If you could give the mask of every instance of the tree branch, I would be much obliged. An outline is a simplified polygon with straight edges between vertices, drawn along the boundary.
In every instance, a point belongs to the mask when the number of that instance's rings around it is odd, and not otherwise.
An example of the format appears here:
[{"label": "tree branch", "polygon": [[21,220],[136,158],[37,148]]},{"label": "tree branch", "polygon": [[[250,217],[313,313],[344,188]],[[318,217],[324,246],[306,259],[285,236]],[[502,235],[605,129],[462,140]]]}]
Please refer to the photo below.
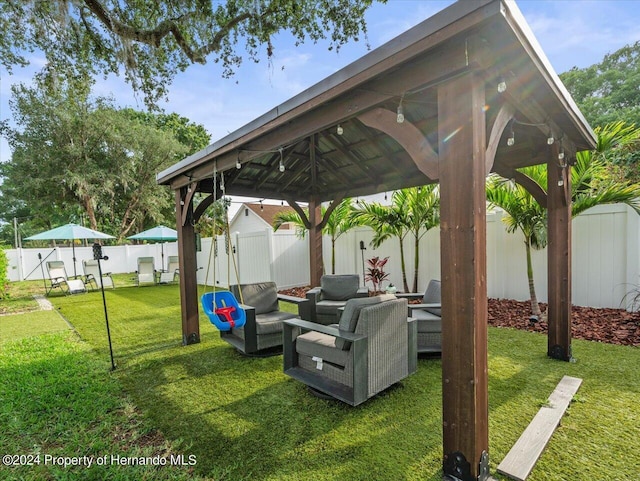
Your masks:
[{"label": "tree branch", "polygon": [[163,38],[171,33],[179,47],[192,63],[206,63],[205,56],[214,51],[219,50],[223,39],[240,23],[255,15],[248,12],[237,15],[220,28],[209,43],[195,50],[191,47],[178,28],[179,22],[192,15],[186,14],[174,19],[165,20],[161,22],[153,29],[141,30],[125,24],[112,17],[99,0],[83,0],[86,6],[109,31],[127,40],[133,40],[153,47],[158,48]]}]

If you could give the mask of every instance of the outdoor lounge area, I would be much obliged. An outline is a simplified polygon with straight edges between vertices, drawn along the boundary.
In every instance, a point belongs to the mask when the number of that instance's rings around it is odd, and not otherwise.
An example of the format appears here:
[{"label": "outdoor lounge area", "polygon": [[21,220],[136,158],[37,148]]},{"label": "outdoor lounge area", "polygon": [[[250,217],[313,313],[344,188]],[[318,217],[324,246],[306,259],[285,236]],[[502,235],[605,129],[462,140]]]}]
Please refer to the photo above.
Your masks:
[{"label": "outdoor lounge area", "polygon": [[[168,156],[156,174],[156,189],[165,189],[174,209],[176,230],[164,236],[126,236],[149,245],[92,247],[98,272],[88,256],[88,236],[52,237],[50,230],[26,239],[54,242],[45,257],[26,264],[18,246],[19,280],[0,292],[10,307],[0,318],[0,479],[546,481],[635,479],[640,464],[640,289],[631,270],[624,270],[624,280],[634,282],[628,310],[575,305],[574,185],[589,190],[601,181],[595,174],[589,184],[574,180],[584,153],[594,155],[601,142],[557,76],[516,4],[509,0],[459,1],[206,147]],[[536,300],[530,246],[539,247],[521,226],[525,239],[530,303],[489,293],[512,280],[500,274],[512,259],[500,254],[486,205],[495,206],[489,194],[494,174],[523,190],[540,211],[534,227],[545,238],[543,300]],[[351,210],[350,221],[364,213],[361,197],[438,189],[429,229],[425,218],[394,233],[400,215],[384,216],[369,238],[341,240],[350,246],[348,255],[337,248],[335,232],[326,232],[342,205],[354,201],[361,210]],[[232,196],[268,199],[286,205],[298,219],[289,221],[306,247],[296,262],[272,240],[271,228],[244,237],[231,231],[227,211],[209,216],[221,204],[230,204]],[[382,242],[399,239],[400,257],[387,266],[401,270],[401,293],[383,270],[389,258]],[[625,253],[615,260],[637,265],[640,231],[625,230]],[[420,229],[432,230],[426,270],[420,265]],[[410,290],[405,267],[405,235],[414,255],[413,287]],[[69,240],[74,276],[56,240]],[[283,265],[306,278],[280,283]],[[41,269],[43,279],[23,282],[22,271]],[[113,247],[110,262],[121,266],[102,271],[107,247]],[[98,13],[107,28],[121,29],[104,11]],[[77,276],[76,240],[85,276]],[[361,255],[362,274],[348,260]],[[256,267],[248,280],[238,265]],[[599,285],[619,294],[611,278]],[[247,18],[260,18],[260,1]],[[210,253],[204,262],[202,232]],[[363,251],[370,249],[366,276]],[[640,188],[628,195],[640,200]],[[536,166],[544,175],[529,175]]]}]

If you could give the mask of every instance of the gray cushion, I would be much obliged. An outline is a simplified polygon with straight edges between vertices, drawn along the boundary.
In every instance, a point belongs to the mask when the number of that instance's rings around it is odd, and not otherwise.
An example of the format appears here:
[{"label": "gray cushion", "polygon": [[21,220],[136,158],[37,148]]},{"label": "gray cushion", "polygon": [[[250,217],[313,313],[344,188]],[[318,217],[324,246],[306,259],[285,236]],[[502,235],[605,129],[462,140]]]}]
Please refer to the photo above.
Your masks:
[{"label": "gray cushion", "polygon": [[325,361],[344,367],[346,365],[349,355],[348,351],[338,349],[335,345],[336,338],[326,334],[311,331],[301,335],[296,338],[296,350],[298,354],[305,355],[312,357],[318,357]]},{"label": "gray cushion", "polygon": [[256,317],[256,331],[257,335],[262,335],[282,332],[282,320],[289,319],[296,317],[291,313],[280,311],[271,311],[273,312],[266,313]]},{"label": "gray cushion", "polygon": [[[363,298],[354,298],[347,301],[339,322],[339,329],[351,332],[355,332],[355,330],[361,310],[366,307],[397,298],[392,294],[384,294],[381,295]],[[350,348],[350,342],[340,339],[336,339],[336,347],[346,350]]]},{"label": "gray cushion", "polygon": [[[441,282],[438,280],[431,280],[429,283],[424,295],[422,303],[426,304],[433,303],[441,303]],[[441,308],[426,308],[427,311],[432,313],[438,316],[441,316]]]},{"label": "gray cushion", "polygon": [[418,320],[423,320],[440,321],[441,317],[426,310],[422,309],[411,309],[410,313],[410,317],[414,318]]},{"label": "gray cushion", "polygon": [[418,319],[417,331],[420,333],[442,333],[442,323],[441,319]]},{"label": "gray cushion", "polygon": [[[236,285],[231,285],[230,290],[235,296],[239,303],[254,307],[257,315],[279,310],[278,301],[277,290],[275,282],[263,282],[261,283],[256,283]],[[240,287],[242,290],[242,296],[240,296]]]},{"label": "gray cushion", "polygon": [[322,300],[316,303],[316,313],[324,315],[336,315],[337,310],[341,307],[345,306],[347,301]]},{"label": "gray cushion", "polygon": [[330,300],[347,300],[356,296],[359,285],[359,276],[356,274],[349,274],[345,275],[325,275],[321,277],[322,298]]}]

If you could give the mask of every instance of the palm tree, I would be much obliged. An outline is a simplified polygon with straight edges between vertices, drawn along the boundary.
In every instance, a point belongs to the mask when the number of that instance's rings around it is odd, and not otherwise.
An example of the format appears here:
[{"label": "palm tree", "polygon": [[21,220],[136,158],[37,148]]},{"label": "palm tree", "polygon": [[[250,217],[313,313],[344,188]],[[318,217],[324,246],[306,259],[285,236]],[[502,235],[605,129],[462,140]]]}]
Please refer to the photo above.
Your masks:
[{"label": "palm tree", "polygon": [[414,242],[414,265],[413,288],[411,292],[417,292],[420,256],[419,251],[419,243],[422,238],[430,229],[439,225],[440,221],[439,208],[440,203],[439,188],[435,183],[426,186],[402,189],[393,193],[390,206],[386,206],[376,203],[359,202],[359,207],[354,212],[354,216],[358,218],[360,222],[373,228],[375,233],[371,243],[372,247],[377,248],[386,240],[392,237],[397,237],[400,242],[400,259],[404,292],[409,292],[406,271],[403,240],[408,234],[412,234]]},{"label": "palm tree", "polygon": [[[331,273],[335,275],[335,245],[338,238],[343,234],[355,227],[360,226],[359,221],[352,216],[353,206],[352,199],[347,198],[342,200],[330,215],[328,220],[323,229],[323,234],[331,236]],[[296,232],[299,237],[304,238],[307,230],[305,226],[297,212],[286,211],[277,213],[274,220],[274,231],[278,230],[284,223],[293,223],[296,227]],[[321,206],[321,212],[323,219],[327,209],[326,206]]]},{"label": "palm tree", "polygon": [[[628,205],[640,214],[640,185],[619,181],[610,175],[607,166],[606,159],[618,150],[627,148],[630,143],[637,142],[640,137],[640,128],[631,130],[620,122],[595,129],[598,147],[593,151],[584,151],[577,154],[576,163],[571,170],[572,204],[572,218],[590,208],[602,204],[623,203]],[[527,272],[531,299],[532,315],[541,316],[535,292],[530,251],[531,247],[538,249],[543,248],[547,245],[547,221],[546,212],[522,186],[495,176],[490,176],[487,186],[487,198],[491,204],[501,208],[508,214],[503,219],[510,233],[520,229],[525,238],[525,247],[527,258]],[[537,165],[519,170],[545,189],[547,185],[547,172],[546,165]]]},{"label": "palm tree", "polygon": [[407,224],[404,219],[406,212],[397,203],[390,206],[383,205],[377,202],[368,203],[364,201],[360,201],[353,212],[353,217],[363,225],[367,225],[374,230],[374,235],[370,245],[374,248],[377,248],[386,240],[392,237],[398,238],[400,249],[400,258],[402,278],[404,291],[408,293],[403,241],[408,233]]},{"label": "palm tree", "polygon": [[[546,211],[525,188],[514,182],[503,179],[496,175],[491,175],[487,182],[486,195],[489,202],[493,205],[501,208],[508,214],[502,219],[506,226],[507,232],[512,233],[519,229],[524,236],[528,281],[532,314],[539,317],[541,313],[537,299],[534,282],[531,255],[531,248],[542,249],[547,245]],[[520,170],[542,186],[546,186],[546,166],[535,166]]]},{"label": "palm tree", "polygon": [[420,257],[419,252],[419,242],[430,229],[437,227],[440,223],[440,205],[439,186],[436,184],[430,184],[422,187],[403,189],[394,193],[392,199],[392,203],[396,203],[404,208],[406,213],[405,220],[406,227],[409,233],[413,234],[414,244],[414,275],[412,292],[417,292]]}]

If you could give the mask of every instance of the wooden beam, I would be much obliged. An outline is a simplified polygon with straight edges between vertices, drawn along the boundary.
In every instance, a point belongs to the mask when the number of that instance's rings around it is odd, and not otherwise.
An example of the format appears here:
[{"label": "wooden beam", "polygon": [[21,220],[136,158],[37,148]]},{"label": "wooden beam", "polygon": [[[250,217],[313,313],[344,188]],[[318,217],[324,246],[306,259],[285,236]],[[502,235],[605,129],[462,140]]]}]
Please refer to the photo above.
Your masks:
[{"label": "wooden beam", "polygon": [[303,224],[310,231],[311,225],[309,219],[304,211],[295,199],[290,198],[286,198],[287,203],[298,213]]},{"label": "wooden beam", "polygon": [[438,180],[438,156],[426,138],[417,128],[407,121],[399,124],[395,113],[383,108],[377,108],[361,114],[357,117],[361,122],[369,127],[382,131],[398,142],[407,152],[420,171],[433,180]]},{"label": "wooden beam", "polygon": [[320,225],[322,220],[321,211],[321,202],[315,197],[311,197],[309,204],[309,221],[310,225],[309,229],[310,277],[310,283],[311,287],[315,287],[320,286],[320,281],[323,274],[322,229]]},{"label": "wooden beam", "polygon": [[[193,216],[193,197],[184,187],[175,191],[176,213],[176,220],[178,236],[179,269],[180,283],[180,295],[182,319],[182,339],[183,346],[200,342],[199,321],[197,289],[195,229],[192,222]],[[189,203],[185,200],[189,198]]]},{"label": "wooden beam", "polygon": [[222,193],[218,192],[217,198],[212,194],[208,196],[201,201],[196,208],[193,213],[193,220],[196,224],[209,206],[210,206],[217,200],[221,197]]},{"label": "wooden beam", "polygon": [[558,159],[559,147],[557,142],[551,146],[549,159],[547,164],[548,172],[548,252],[548,356],[552,358],[567,361],[572,360],[571,337],[571,200],[570,194],[571,186],[570,167],[561,167]]},{"label": "wooden beam", "polygon": [[495,157],[499,144],[500,139],[504,130],[515,113],[515,109],[510,103],[504,103],[500,109],[493,123],[485,155],[486,171],[485,171],[488,176],[494,166]]},{"label": "wooden beam", "polygon": [[335,209],[342,201],[345,198],[346,194],[344,191],[334,198],[325,212],[320,224],[320,229],[324,229],[327,224],[330,217],[332,213]]},{"label": "wooden beam", "polygon": [[479,75],[469,74],[449,81],[438,87],[439,137],[439,164],[441,207],[441,267],[442,289],[442,353],[443,405],[443,474],[465,481],[485,479],[488,474],[488,389],[487,366],[487,315],[485,158],[486,148],[485,105],[484,82]]},{"label": "wooden beam", "polygon": [[525,481],[538,460],[560,422],[573,397],[582,383],[582,379],[568,376],[564,376],[549,397],[547,404],[541,407],[539,411],[512,448],[497,468],[497,472],[519,481]]},{"label": "wooden beam", "polygon": [[524,187],[543,208],[547,208],[547,193],[539,184],[530,177],[517,170],[510,168],[500,168],[495,170],[495,172],[506,179],[512,179],[517,183]]},{"label": "wooden beam", "polygon": [[[198,182],[191,182],[186,189],[186,193],[182,201],[184,205],[191,205],[192,203],[193,197],[197,191]],[[187,209],[183,209],[182,217],[179,222],[183,225],[187,222],[187,218],[188,214],[192,214],[192,210]]]},{"label": "wooden beam", "polygon": [[[462,40],[453,40],[448,43],[443,43],[426,59],[414,62],[407,62],[392,75],[382,76],[369,81],[376,74],[372,70],[363,78],[351,77],[332,92],[328,92],[296,108],[279,115],[271,121],[222,147],[214,153],[220,171],[235,167],[238,147],[243,150],[243,160],[250,160],[280,145],[289,144],[296,140],[308,137],[311,132],[318,132],[381,104],[390,99],[399,98],[405,92],[437,85],[474,68],[468,64],[466,41]],[[214,152],[190,164],[187,174],[194,179],[209,175]],[[169,182],[174,190],[184,185],[187,177],[176,174]],[[473,24],[475,15],[483,16],[487,13],[479,10],[464,19],[464,23]],[[375,71],[385,71],[389,64],[376,66]],[[436,37],[439,44],[446,34],[442,30]],[[429,38],[426,43],[434,42],[436,38]],[[359,85],[365,88],[355,88]]]}]

